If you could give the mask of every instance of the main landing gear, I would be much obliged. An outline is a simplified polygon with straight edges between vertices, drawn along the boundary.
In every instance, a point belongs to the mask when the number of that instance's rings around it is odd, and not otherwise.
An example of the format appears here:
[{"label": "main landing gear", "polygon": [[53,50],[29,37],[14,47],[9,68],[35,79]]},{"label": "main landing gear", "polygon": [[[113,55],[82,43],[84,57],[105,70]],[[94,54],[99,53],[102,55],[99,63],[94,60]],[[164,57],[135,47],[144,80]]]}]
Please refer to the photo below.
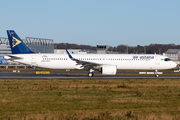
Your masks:
[{"label": "main landing gear", "polygon": [[93,71],[94,72],[93,68],[92,70],[91,68],[90,71],[88,74],[89,77],[93,77],[94,75]]},{"label": "main landing gear", "polygon": [[160,76],[158,74],[158,70],[155,70],[155,77],[158,78]]}]

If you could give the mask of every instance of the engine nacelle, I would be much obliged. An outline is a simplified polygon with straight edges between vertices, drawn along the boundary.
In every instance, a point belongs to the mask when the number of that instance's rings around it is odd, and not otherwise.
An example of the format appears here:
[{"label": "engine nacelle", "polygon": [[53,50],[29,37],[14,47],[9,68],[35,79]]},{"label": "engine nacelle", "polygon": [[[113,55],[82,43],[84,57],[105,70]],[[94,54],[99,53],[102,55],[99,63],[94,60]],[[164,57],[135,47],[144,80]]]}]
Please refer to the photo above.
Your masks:
[{"label": "engine nacelle", "polygon": [[105,65],[107,66],[103,66],[102,69],[102,74],[105,75],[116,75],[117,69],[118,68],[114,65]]}]

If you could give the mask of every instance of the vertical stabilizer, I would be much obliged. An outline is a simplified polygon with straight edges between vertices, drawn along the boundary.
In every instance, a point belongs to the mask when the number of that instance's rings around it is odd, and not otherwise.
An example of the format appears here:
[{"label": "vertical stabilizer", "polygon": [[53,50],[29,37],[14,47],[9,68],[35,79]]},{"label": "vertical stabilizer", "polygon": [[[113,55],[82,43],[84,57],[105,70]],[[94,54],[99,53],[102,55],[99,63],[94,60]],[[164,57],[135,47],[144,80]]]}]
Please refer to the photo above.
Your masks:
[{"label": "vertical stabilizer", "polygon": [[12,54],[24,54],[33,53],[25,44],[21,39],[15,32],[14,30],[7,30],[8,40],[9,38],[9,43],[11,48]]}]

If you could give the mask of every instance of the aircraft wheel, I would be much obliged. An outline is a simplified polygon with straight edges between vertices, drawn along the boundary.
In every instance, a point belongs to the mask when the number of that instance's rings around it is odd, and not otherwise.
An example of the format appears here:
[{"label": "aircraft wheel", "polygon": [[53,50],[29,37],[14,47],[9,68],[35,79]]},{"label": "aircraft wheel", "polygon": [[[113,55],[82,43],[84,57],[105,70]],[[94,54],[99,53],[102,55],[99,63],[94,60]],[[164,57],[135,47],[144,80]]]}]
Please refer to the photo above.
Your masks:
[{"label": "aircraft wheel", "polygon": [[88,75],[89,77],[93,77],[94,75],[94,73],[93,72],[89,72]]},{"label": "aircraft wheel", "polygon": [[158,76],[160,75],[155,75],[156,78],[160,77]]}]

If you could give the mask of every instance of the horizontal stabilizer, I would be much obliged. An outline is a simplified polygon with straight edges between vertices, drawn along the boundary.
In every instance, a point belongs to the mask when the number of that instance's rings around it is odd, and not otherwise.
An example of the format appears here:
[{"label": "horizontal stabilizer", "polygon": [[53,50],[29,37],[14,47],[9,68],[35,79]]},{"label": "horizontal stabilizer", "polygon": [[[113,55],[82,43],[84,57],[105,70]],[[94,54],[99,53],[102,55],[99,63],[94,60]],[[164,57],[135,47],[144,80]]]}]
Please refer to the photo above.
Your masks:
[{"label": "horizontal stabilizer", "polygon": [[3,57],[4,59],[11,60],[16,60],[21,59],[23,58],[11,55],[7,55]]}]

